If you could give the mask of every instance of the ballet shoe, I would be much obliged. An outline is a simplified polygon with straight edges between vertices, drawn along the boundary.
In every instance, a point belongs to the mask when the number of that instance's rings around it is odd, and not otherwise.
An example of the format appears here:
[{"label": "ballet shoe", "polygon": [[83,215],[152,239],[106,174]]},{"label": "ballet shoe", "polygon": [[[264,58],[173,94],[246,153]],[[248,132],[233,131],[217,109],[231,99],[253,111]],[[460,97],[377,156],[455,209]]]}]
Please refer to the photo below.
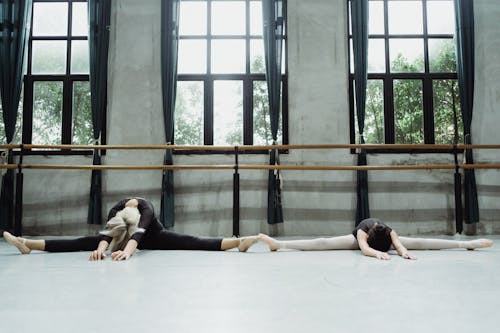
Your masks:
[{"label": "ballet shoe", "polygon": [[273,252],[278,250],[279,247],[276,241],[267,235],[262,233],[261,232],[258,236],[260,240],[261,240],[268,245],[269,249],[269,250]]},{"label": "ballet shoe", "polygon": [[470,246],[466,246],[467,250],[473,250],[477,248],[483,248],[490,247],[493,245],[493,241],[489,239],[476,239],[478,240],[473,240],[469,242],[468,242]]},{"label": "ballet shoe", "polygon": [[3,235],[6,241],[12,245],[13,245],[23,254],[28,254],[32,251],[31,250],[30,248],[26,246],[26,239],[14,236],[8,232],[4,231]]},{"label": "ballet shoe", "polygon": [[252,236],[248,237],[244,237],[240,239],[240,243],[238,246],[238,250],[241,252],[245,252],[254,244],[258,241],[258,237],[256,236]]}]

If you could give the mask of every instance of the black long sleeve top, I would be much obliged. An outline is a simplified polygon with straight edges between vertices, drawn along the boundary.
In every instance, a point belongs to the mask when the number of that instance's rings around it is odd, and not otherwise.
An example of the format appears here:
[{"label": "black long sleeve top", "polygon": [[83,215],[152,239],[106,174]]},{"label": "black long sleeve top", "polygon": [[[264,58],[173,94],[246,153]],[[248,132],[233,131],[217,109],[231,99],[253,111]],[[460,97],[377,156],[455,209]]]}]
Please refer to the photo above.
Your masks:
[{"label": "black long sleeve top", "polygon": [[[145,199],[137,197],[132,197],[130,198],[126,198],[120,201],[111,208],[108,214],[107,221],[114,217],[120,211],[124,209],[127,202],[132,199],[136,199],[138,203],[137,209],[138,208],[140,215],[140,219],[138,225],[138,231],[133,234],[130,238],[136,240],[138,244],[146,231],[151,230],[155,230],[160,231],[163,227],[158,221],[155,216],[154,209],[153,205]],[[111,242],[112,238],[108,236],[103,236],[105,240],[109,243]]]}]

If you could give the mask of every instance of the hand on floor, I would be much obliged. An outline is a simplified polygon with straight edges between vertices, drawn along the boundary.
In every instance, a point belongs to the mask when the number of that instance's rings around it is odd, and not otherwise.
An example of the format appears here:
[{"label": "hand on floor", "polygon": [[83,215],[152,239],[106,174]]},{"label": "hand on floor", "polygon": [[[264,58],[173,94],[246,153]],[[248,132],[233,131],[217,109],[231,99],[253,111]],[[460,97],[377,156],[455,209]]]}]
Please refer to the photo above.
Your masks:
[{"label": "hand on floor", "polygon": [[117,261],[127,260],[130,258],[130,254],[125,251],[124,251],[119,250],[112,253],[111,252],[111,256],[112,260]]},{"label": "hand on floor", "polygon": [[98,260],[104,260],[106,256],[106,255],[103,251],[95,250],[93,251],[92,251],[89,257],[89,260],[93,261]]}]

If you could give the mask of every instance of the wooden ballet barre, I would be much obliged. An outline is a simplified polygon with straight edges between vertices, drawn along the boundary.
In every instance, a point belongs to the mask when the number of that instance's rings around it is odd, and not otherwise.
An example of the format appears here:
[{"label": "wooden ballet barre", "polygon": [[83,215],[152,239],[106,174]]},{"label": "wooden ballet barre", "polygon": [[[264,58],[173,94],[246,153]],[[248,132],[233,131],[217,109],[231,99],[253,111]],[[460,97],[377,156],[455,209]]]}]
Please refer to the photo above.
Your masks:
[{"label": "wooden ballet barre", "polygon": [[234,169],[234,165],[31,165],[27,164],[22,166],[23,169],[56,169],[62,170],[66,169],[71,170],[230,170]]},{"label": "wooden ballet barre", "polygon": [[431,149],[438,150],[448,150],[487,149],[500,149],[500,145],[488,144],[480,144],[474,145],[470,144],[464,145],[460,144],[455,146],[442,144],[313,144],[291,145],[253,145],[219,146],[213,146],[199,145],[195,146],[189,145],[36,145],[32,144],[16,145],[12,144],[10,145],[0,145],[0,149],[18,149],[22,148],[27,150],[34,149],[81,150],[185,150],[198,151],[202,150],[207,151],[232,151],[237,148],[240,151],[274,150],[313,149],[376,149],[399,150],[427,150]]},{"label": "wooden ballet barre", "polygon": [[[408,144],[315,144],[293,145],[247,145],[231,146],[181,145],[42,145],[24,144],[23,149],[39,149],[76,150],[80,149],[83,150],[137,150],[185,150],[198,151],[202,150],[209,151],[233,151],[237,147],[239,151],[277,150],[310,149],[392,149],[402,149],[406,150],[417,149],[424,149],[451,150],[455,147],[452,145],[434,145],[424,144],[420,145]],[[16,148],[20,148],[20,145],[8,145]],[[458,150],[463,150],[460,146],[456,146]]]},{"label": "wooden ballet barre", "polygon": [[22,147],[28,149],[42,149],[79,150],[77,149],[86,150],[208,150],[221,151],[234,150],[234,146],[188,146],[166,145],[35,145],[27,144]]},{"label": "wooden ballet barre", "polygon": [[5,150],[12,149],[20,149],[21,147],[21,145],[19,144],[1,144],[0,147],[0,149],[7,149]]},{"label": "wooden ballet barre", "polygon": [[16,169],[18,168],[18,164],[0,164],[0,169]]},{"label": "wooden ballet barre", "polygon": [[336,171],[334,170],[343,171],[368,170],[410,170],[433,169],[453,169],[456,167],[451,164],[440,164],[436,165],[381,165],[351,166],[314,166],[292,165],[239,165],[237,168],[247,170],[262,170],[260,169],[269,170],[298,170],[325,171]]},{"label": "wooden ballet barre", "polygon": [[500,164],[498,163],[492,163],[488,164],[464,164],[460,165],[460,168],[465,169],[500,169]]},{"label": "wooden ballet barre", "polygon": [[[35,165],[27,164],[23,165],[13,164],[0,165],[0,169],[16,169],[20,167],[24,169],[81,170],[233,170],[235,165],[49,165]],[[294,165],[274,165],[240,164],[237,169],[248,170],[299,170],[322,171],[337,170],[341,171],[366,170],[426,170],[437,169],[446,170],[455,169],[455,164],[409,165],[378,165],[356,166],[316,166]],[[463,164],[458,166],[463,169],[500,169],[500,164]]]}]

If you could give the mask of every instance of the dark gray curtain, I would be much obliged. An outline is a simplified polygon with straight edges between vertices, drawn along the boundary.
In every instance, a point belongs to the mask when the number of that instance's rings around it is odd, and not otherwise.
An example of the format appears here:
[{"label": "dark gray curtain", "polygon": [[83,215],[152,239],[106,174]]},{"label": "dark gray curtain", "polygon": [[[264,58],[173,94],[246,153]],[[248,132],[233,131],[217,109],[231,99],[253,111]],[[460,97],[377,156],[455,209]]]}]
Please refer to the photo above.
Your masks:
[{"label": "dark gray curtain", "polygon": [[[170,144],[174,143],[174,116],[176,95],[177,73],[178,37],[179,10],[180,0],[167,0],[162,2],[161,9],[161,48],[162,70],[162,95],[163,105],[164,123],[166,142]],[[162,176],[162,184],[161,203],[160,220],[165,227],[170,227],[174,226],[175,217],[174,208],[174,177],[173,170],[164,170]],[[173,157],[172,150],[166,150],[164,158],[164,165],[173,165]]]},{"label": "dark gray curtain", "polygon": [[[351,0],[351,12],[352,34],[354,65],[355,97],[357,120],[358,129],[360,136],[360,143],[365,144],[363,135],[364,131],[365,111],[367,76],[368,35],[368,0]],[[368,184],[368,173],[364,169],[357,172],[357,196],[356,225],[364,219],[369,217]],[[360,166],[367,165],[366,149],[361,149],[358,155],[358,159],[357,164]]]},{"label": "dark gray curtain", "polygon": [[[14,136],[17,116],[23,81],[23,63],[27,41],[29,35],[28,31],[32,2],[31,0],[0,0],[0,90],[2,102],[3,118],[6,140],[7,143],[12,143]],[[2,179],[2,185],[0,197],[0,226],[5,229],[12,229],[14,210],[14,170],[11,169],[6,172]],[[13,160],[12,149],[8,153],[8,163],[12,164]]]},{"label": "dark gray curtain", "polygon": [[[474,87],[474,47],[474,19],[473,0],[455,0],[456,26],[457,54],[457,69],[460,97],[460,101],[463,120],[465,144],[472,144],[471,135],[471,127],[473,111]],[[464,184],[465,222],[469,224],[479,222],[479,212],[475,174],[474,169],[466,169],[464,172]],[[466,163],[470,164],[474,163],[472,150],[467,150],[465,154]]]},{"label": "dark gray curtain", "polygon": [[[93,134],[95,144],[100,144],[103,124],[103,119],[106,111],[107,99],[107,83],[108,57],[110,26],[111,8],[111,0],[88,0],[88,7],[89,34],[90,74],[90,82]],[[88,213],[88,224],[102,224],[102,172],[99,170],[92,170],[91,183]],[[93,157],[93,165],[101,165],[101,155],[100,150],[94,150]]]},{"label": "dark gray curtain", "polygon": [[[265,53],[266,77],[268,92],[270,119],[273,145],[277,145],[277,137],[279,125],[282,74],[281,70],[282,66],[282,50],[283,38],[286,20],[286,12],[287,4],[286,0],[262,0],[263,16],[263,36]],[[268,224],[283,223],[283,218],[281,196],[280,175],[279,170],[270,170],[268,178]],[[270,150],[270,165],[279,164],[278,150]]]}]

